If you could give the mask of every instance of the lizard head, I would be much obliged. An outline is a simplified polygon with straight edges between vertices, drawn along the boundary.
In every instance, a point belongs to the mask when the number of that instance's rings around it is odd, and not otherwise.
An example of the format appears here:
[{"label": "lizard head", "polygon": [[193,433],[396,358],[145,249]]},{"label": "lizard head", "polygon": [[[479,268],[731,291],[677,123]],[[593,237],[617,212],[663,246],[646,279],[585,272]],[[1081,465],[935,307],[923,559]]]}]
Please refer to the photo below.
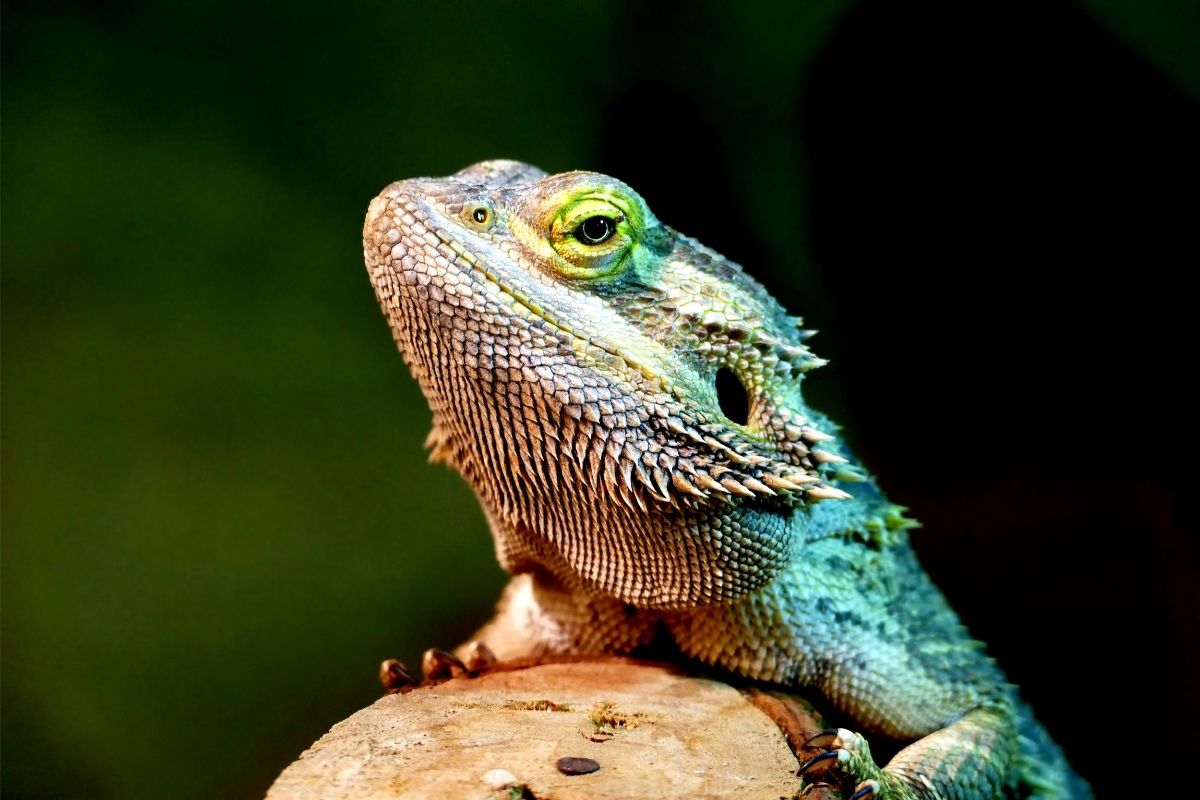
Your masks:
[{"label": "lizard head", "polygon": [[367,270],[398,345],[433,409],[432,458],[453,464],[473,486],[490,518],[501,563],[512,571],[543,569],[562,581],[642,606],[666,608],[728,601],[763,586],[787,563],[814,501],[849,496],[827,482],[840,457],[817,447],[831,437],[817,429],[799,394],[802,374],[820,363],[803,344],[805,334],[768,293],[733,262],[659,222],[638,194],[619,180],[595,173],[573,172],[550,176],[518,161],[487,161],[442,179],[414,179],[389,185],[370,205],[363,235]]}]

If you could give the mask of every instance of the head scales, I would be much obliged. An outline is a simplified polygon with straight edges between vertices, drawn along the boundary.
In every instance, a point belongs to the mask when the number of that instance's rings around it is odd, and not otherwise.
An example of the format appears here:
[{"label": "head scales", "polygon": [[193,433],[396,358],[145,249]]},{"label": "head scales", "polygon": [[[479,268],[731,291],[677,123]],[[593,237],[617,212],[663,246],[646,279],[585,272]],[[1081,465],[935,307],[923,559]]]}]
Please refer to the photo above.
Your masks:
[{"label": "head scales", "polygon": [[[514,572],[539,569],[564,582],[640,605],[666,608],[730,600],[762,586],[788,561],[811,501],[848,496],[825,482],[827,465],[842,459],[815,447],[831,437],[813,427],[798,390],[803,372],[822,363],[806,349],[798,325],[758,283],[721,255],[659,223],[638,194],[614,178],[583,171],[550,176],[531,166],[510,161],[487,161],[443,179],[415,179],[390,185],[370,205],[364,231],[364,259],[396,341],[434,411],[431,454],[454,465],[475,488],[491,522],[501,563]],[[715,380],[720,370],[730,370],[747,392],[748,412],[744,421],[729,420],[722,410]]]}]

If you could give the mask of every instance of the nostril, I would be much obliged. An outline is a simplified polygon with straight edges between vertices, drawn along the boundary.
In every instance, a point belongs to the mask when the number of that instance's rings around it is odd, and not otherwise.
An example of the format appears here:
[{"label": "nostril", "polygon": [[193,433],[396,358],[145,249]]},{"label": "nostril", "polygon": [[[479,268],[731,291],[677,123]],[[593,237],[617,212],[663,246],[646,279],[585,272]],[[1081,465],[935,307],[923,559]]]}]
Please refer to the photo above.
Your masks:
[{"label": "nostril", "polygon": [[749,417],[749,394],[746,388],[734,371],[726,367],[722,367],[717,371],[715,380],[718,403],[722,414],[731,421],[740,425],[746,425]]}]

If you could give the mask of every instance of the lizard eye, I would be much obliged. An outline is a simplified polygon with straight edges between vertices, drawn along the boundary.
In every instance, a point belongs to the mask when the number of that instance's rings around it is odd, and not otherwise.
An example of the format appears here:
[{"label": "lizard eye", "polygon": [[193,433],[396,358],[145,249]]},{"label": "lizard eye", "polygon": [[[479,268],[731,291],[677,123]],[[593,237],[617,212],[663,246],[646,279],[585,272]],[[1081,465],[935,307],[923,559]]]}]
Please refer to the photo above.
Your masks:
[{"label": "lizard eye", "polygon": [[551,223],[549,234],[550,243],[560,258],[555,265],[556,271],[565,277],[589,280],[601,279],[618,276],[628,265],[630,254],[634,248],[637,231],[629,206],[630,202],[622,197],[601,192],[591,192],[574,198],[558,211]]},{"label": "lizard eye", "polygon": [[611,238],[617,230],[617,226],[624,218],[619,216],[615,219],[605,216],[596,215],[586,218],[574,231],[575,237],[585,245],[593,246],[601,244]]}]

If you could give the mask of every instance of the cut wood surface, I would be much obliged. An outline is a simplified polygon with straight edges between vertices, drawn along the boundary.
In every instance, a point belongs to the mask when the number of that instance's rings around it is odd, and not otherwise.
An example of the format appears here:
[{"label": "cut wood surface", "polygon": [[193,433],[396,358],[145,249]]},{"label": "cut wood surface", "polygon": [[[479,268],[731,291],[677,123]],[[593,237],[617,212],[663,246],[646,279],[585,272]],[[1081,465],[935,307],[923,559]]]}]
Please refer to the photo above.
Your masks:
[{"label": "cut wood surface", "polygon": [[304,800],[350,798],[536,798],[540,800],[730,797],[769,800],[794,797],[799,788],[798,762],[787,739],[802,739],[820,727],[801,705],[763,693],[747,693],[718,681],[685,676],[666,667],[616,659],[544,664],[462,678],[383,697],[333,728],[280,775],[268,792],[267,800]]}]

